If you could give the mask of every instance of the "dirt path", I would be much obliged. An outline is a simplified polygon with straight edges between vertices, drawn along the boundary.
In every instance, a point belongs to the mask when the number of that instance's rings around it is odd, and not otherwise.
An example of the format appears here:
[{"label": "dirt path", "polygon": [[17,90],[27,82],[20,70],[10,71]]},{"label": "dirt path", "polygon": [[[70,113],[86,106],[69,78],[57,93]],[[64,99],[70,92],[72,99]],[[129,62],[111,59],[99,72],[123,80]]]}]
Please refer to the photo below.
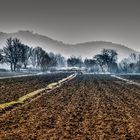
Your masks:
[{"label": "dirt path", "polygon": [[136,140],[140,139],[140,91],[140,87],[124,84],[126,83],[116,82],[116,79],[109,76],[101,75],[82,75],[84,76],[79,76],[71,81],[65,83],[63,87],[57,89],[50,93],[44,95],[40,98],[34,101],[26,106],[16,108],[0,117],[0,139],[12,139],[16,140],[25,139],[34,139],[41,140],[54,139],[89,140],[87,139],[96,140],[109,140],[107,139],[116,140]]}]

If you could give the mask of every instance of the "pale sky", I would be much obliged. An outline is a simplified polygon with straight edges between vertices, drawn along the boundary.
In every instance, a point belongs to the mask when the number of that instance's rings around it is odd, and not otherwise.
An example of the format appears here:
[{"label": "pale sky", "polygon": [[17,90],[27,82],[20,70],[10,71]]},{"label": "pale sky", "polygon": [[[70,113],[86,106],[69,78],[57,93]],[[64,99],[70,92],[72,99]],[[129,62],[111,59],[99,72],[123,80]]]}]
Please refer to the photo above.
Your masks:
[{"label": "pale sky", "polygon": [[33,31],[37,33],[45,35],[54,39],[62,41],[66,43],[77,43],[91,41],[108,41],[125,45],[133,49],[140,51],[140,0],[0,0],[0,31],[5,32],[15,32],[19,30],[28,30]]}]

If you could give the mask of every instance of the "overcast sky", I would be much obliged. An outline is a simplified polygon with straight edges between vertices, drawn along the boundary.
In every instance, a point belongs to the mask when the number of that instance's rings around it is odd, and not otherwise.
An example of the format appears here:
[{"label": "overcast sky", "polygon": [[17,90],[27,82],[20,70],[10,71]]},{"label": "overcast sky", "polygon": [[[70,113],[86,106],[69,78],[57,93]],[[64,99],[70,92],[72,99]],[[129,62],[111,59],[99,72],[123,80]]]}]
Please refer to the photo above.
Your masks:
[{"label": "overcast sky", "polygon": [[20,30],[30,30],[50,37],[67,43],[75,43],[91,41],[98,41],[100,40],[105,41],[109,41],[126,45],[129,47],[140,51],[140,0],[0,0],[0,31],[5,32],[14,32]]}]

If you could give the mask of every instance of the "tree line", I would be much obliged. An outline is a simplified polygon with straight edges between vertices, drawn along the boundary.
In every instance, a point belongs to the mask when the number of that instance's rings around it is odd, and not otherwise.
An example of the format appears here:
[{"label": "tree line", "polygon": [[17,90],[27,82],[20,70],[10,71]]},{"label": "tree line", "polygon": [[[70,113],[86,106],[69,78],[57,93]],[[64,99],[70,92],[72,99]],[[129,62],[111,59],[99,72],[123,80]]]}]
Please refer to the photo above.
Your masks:
[{"label": "tree line", "polygon": [[140,73],[140,54],[133,53],[132,52],[128,58],[125,58],[119,62],[118,61],[118,55],[116,51],[111,49],[103,49],[100,53],[96,55],[91,59],[86,58],[83,61],[81,57],[77,57],[73,56],[69,58],[68,58],[67,62],[68,66],[74,66],[81,67],[85,67],[87,72],[100,73],[133,73]]},{"label": "tree line", "polygon": [[66,59],[60,54],[48,53],[40,47],[34,47],[36,48],[29,47],[29,46],[22,43],[19,39],[15,38],[8,38],[6,42],[6,44],[0,52],[0,63],[5,63],[9,65],[12,72],[17,71],[21,69],[27,69],[30,67],[44,71],[45,71],[49,68],[54,67],[66,67],[64,66],[81,68],[83,67],[89,72],[99,73],[100,72],[107,73],[105,72],[114,73],[139,73],[140,71],[140,55],[133,53],[131,54],[129,58],[126,58],[122,60],[122,61],[118,63],[118,55],[116,51],[111,49],[103,49],[100,53],[95,55],[93,58],[89,59],[88,58],[84,59],[81,57],[72,56],[67,59]]},{"label": "tree line", "polygon": [[9,65],[12,72],[15,71],[19,71],[21,68],[26,69],[27,69],[27,66],[30,66],[44,71],[45,70],[49,67],[63,66],[65,63],[65,58],[59,54],[49,53],[48,53],[40,47],[36,47],[34,48],[27,46],[29,45],[24,45],[19,39],[15,38],[8,38],[6,42],[6,46],[0,51],[0,62],[2,63],[6,63]]},{"label": "tree line", "polygon": [[[80,58],[72,57],[67,60],[68,62],[69,67],[72,64],[73,67],[75,65],[81,67],[85,66],[87,71],[92,72],[98,73],[100,72],[104,72],[102,73],[108,72],[112,73],[117,72],[118,67],[117,66],[117,55],[118,55],[116,51],[115,50],[107,49],[103,49],[103,51],[101,53],[96,55],[91,59],[85,58],[87,59],[82,60],[82,58],[78,57]],[[71,62],[72,61],[74,62]]]}]

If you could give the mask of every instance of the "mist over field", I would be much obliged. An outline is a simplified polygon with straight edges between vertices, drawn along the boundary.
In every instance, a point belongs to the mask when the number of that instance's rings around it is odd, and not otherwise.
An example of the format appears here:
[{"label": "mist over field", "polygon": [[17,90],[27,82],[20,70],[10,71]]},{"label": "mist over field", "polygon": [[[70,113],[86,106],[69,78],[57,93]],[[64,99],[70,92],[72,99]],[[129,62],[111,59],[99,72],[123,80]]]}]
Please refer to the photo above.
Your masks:
[{"label": "mist over field", "polygon": [[73,55],[78,57],[79,56],[80,56],[84,58],[91,58],[98,53],[104,49],[112,49],[117,51],[119,56],[119,60],[123,60],[122,59],[127,57],[132,53],[139,53],[139,52],[129,48],[128,47],[124,45],[118,44],[112,42],[100,41],[96,41],[86,42],[74,44],[68,44],[64,43],[61,41],[55,40],[49,37],[41,35],[37,33],[35,33],[28,31],[18,31],[20,32],[10,33],[1,33],[0,36],[0,43],[1,49],[6,43],[6,39],[10,37],[15,37],[21,40],[21,42],[25,44],[33,47],[37,47],[37,46],[41,47],[48,52],[60,53],[61,54],[65,57],[67,58]]},{"label": "mist over field", "polygon": [[63,41],[58,41],[42,35],[28,31],[19,31],[14,33],[1,33],[0,38],[0,44],[1,48],[0,53],[0,65],[1,69],[9,70],[17,72],[27,71],[37,70],[44,71],[48,71],[53,68],[54,69],[64,69],[62,68],[68,69],[76,67],[76,69],[80,69],[86,71],[84,72],[103,73],[139,73],[140,53],[123,45],[117,44],[110,42],[100,41],[84,42],[86,43],[68,44],[61,42]]}]

